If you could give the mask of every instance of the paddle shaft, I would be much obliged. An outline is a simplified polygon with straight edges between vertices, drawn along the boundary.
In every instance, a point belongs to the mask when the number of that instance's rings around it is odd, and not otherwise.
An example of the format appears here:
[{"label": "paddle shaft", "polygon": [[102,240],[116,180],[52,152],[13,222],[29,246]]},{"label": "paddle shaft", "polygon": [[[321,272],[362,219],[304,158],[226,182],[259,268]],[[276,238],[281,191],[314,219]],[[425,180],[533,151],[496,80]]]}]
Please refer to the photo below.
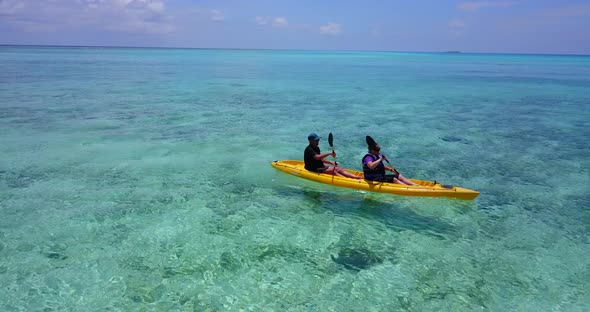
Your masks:
[{"label": "paddle shaft", "polygon": [[[333,156],[334,160],[334,165],[337,166],[336,157],[337,156]],[[334,153],[334,149],[332,146],[332,153]]]},{"label": "paddle shaft", "polygon": [[381,155],[385,158],[384,159],[387,163],[394,171],[395,173],[399,174],[399,170],[398,172],[397,169],[395,169],[384,155]]}]

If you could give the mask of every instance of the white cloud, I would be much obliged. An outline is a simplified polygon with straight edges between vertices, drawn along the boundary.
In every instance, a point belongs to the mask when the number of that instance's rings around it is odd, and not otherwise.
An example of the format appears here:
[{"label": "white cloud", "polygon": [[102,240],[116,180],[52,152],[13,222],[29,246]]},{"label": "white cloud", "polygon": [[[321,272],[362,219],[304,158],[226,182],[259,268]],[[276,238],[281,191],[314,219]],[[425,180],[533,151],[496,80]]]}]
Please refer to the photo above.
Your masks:
[{"label": "white cloud", "polygon": [[165,8],[165,6],[163,2],[152,2],[147,5],[148,9],[149,8],[154,12],[164,12]]},{"label": "white cloud", "polygon": [[485,1],[478,1],[476,2],[467,2],[459,3],[457,6],[458,9],[464,11],[473,12],[486,8],[506,8],[515,5],[515,2],[507,2]]},{"label": "white cloud", "polygon": [[24,8],[24,2],[20,0],[0,0],[0,15],[10,15],[14,14],[20,10]]},{"label": "white cloud", "polygon": [[281,28],[289,26],[289,24],[287,18],[282,16],[275,17],[257,16],[256,15],[255,20],[256,24],[261,25],[269,25],[269,24],[273,27]]},{"label": "white cloud", "polygon": [[461,3],[457,5],[457,7],[459,10],[466,11],[476,11],[489,5],[488,4],[487,2],[464,2],[466,3]]},{"label": "white cloud", "polygon": [[341,25],[336,23],[328,23],[327,25],[321,26],[320,27],[320,34],[331,35],[337,35],[341,33],[342,32]]},{"label": "white cloud", "polygon": [[383,33],[385,27],[383,22],[379,21],[377,21],[370,26],[370,33],[372,37],[381,37]]},{"label": "white cloud", "polygon": [[380,37],[382,34],[382,30],[379,28],[372,28],[370,32],[371,36],[374,37]]},{"label": "white cloud", "polygon": [[225,16],[224,16],[223,12],[214,9],[210,11],[210,20],[213,21],[217,22],[221,22],[225,20]]},{"label": "white cloud", "polygon": [[255,19],[256,23],[259,25],[266,25],[268,22],[268,18],[260,16],[257,16]]},{"label": "white cloud", "polygon": [[0,0],[0,14],[4,15],[2,21],[24,31],[55,31],[81,29],[88,28],[111,31],[156,34],[168,33],[175,30],[171,16],[166,12],[165,0],[57,0],[49,1],[27,0]]},{"label": "white cloud", "polygon": [[573,5],[557,7],[544,9],[544,10],[540,12],[540,15],[548,17],[566,18],[584,16],[590,16],[590,4],[581,4],[577,5]]},{"label": "white cloud", "polygon": [[288,22],[286,18],[284,17],[275,17],[273,21],[273,26],[276,27],[286,27],[288,26]]},{"label": "white cloud", "polygon": [[[125,6],[134,1],[135,0],[114,0],[113,2],[118,5],[121,6]],[[101,2],[105,2],[103,1],[99,1],[87,0],[86,2],[96,3]]]},{"label": "white cloud", "polygon": [[456,20],[451,20],[448,24],[449,27],[455,29],[457,29],[465,27],[465,22],[461,20],[455,19]]}]

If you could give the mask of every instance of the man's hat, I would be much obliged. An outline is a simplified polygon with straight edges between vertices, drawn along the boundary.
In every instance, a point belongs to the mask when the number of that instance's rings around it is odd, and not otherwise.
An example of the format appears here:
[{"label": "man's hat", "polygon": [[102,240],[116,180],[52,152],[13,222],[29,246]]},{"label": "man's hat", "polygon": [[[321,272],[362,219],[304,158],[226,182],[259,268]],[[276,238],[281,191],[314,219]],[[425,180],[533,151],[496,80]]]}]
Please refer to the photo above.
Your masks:
[{"label": "man's hat", "polygon": [[315,133],[310,133],[308,136],[308,140],[318,141],[320,140],[320,136]]}]

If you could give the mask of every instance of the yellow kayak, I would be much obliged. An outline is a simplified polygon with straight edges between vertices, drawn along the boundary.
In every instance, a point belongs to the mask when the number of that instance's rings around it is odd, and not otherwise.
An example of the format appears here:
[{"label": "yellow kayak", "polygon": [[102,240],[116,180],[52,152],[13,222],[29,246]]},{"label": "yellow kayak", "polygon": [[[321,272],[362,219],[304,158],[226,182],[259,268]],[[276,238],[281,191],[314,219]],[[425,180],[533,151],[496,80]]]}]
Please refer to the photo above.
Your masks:
[{"label": "yellow kayak", "polygon": [[[447,197],[466,200],[474,200],[479,194],[479,192],[472,190],[455,186],[443,185],[439,183],[414,179],[411,179],[417,186],[354,179],[309,171],[304,168],[304,162],[297,160],[282,160],[271,162],[272,167],[284,172],[295,176],[314,181],[335,186],[377,192],[408,196]],[[345,170],[358,176],[362,176],[363,172],[347,169]]]}]

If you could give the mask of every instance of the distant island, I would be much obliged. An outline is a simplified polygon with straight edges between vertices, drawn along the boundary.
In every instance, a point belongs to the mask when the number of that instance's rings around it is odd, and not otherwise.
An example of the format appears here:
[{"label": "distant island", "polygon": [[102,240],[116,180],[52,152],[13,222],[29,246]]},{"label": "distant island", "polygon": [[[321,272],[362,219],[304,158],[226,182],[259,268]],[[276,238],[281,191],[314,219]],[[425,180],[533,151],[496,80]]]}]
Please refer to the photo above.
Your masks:
[{"label": "distant island", "polygon": [[441,52],[444,53],[462,53],[459,51],[443,51],[445,52]]}]

